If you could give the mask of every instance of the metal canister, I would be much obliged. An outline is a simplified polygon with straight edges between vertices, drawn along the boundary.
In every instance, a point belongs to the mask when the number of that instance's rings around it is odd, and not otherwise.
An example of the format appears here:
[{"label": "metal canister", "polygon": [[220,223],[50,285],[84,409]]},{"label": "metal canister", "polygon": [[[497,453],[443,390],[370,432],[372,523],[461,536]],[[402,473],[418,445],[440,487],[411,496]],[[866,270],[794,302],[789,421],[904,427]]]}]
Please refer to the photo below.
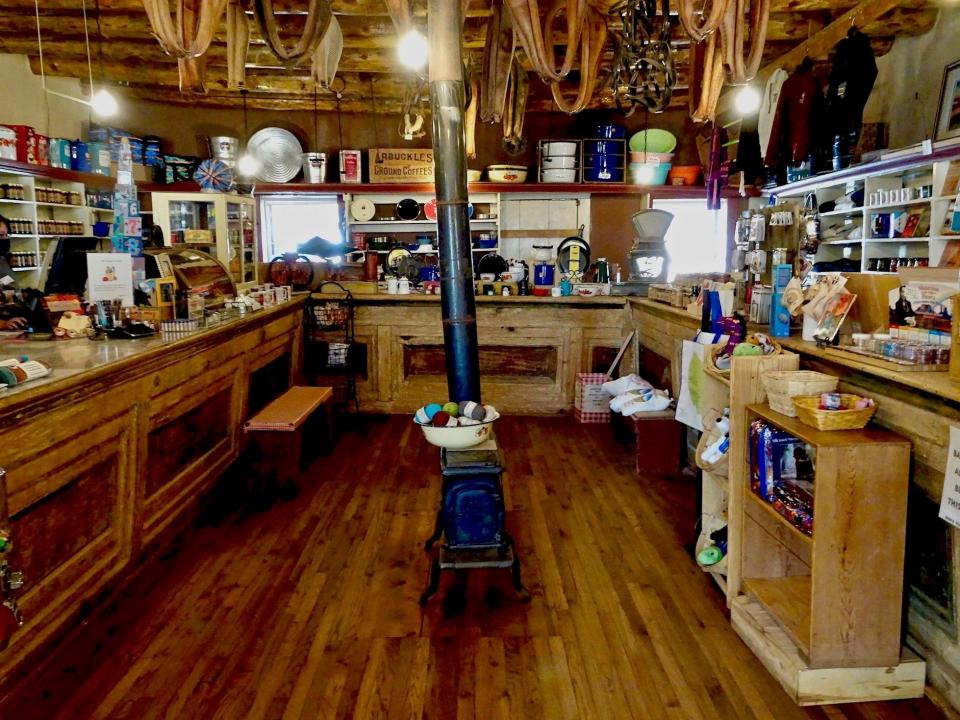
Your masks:
[{"label": "metal canister", "polygon": [[89,165],[89,172],[102,175],[110,175],[110,170],[111,154],[110,145],[106,143],[94,142],[87,142],[86,149]]},{"label": "metal canister", "polygon": [[598,283],[605,283],[609,282],[609,267],[606,258],[599,258],[596,262],[596,276],[595,281]]},{"label": "metal canister", "polygon": [[310,152],[302,154],[302,161],[304,181],[308,183],[324,183],[326,175],[326,153]]},{"label": "metal canister", "polygon": [[358,183],[362,182],[361,159],[361,151],[357,150],[341,150],[339,153],[339,163],[340,181],[344,183]]}]

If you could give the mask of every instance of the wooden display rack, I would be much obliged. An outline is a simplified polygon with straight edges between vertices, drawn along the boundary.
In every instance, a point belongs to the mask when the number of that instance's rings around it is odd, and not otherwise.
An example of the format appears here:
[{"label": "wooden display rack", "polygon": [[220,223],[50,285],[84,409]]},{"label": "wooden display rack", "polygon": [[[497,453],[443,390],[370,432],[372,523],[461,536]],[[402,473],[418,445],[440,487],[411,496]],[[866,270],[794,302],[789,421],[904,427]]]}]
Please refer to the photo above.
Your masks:
[{"label": "wooden display rack", "polygon": [[739,536],[740,581],[737,595],[731,594],[731,619],[735,630],[799,705],[920,697],[924,690],[925,662],[901,649],[901,622],[907,490],[911,447],[907,439],[882,429],[820,431],[760,405],[749,405],[741,432],[745,439],[750,422],[759,417],[815,447],[814,536],[807,536],[750,490],[746,444],[740,445],[730,464],[742,468],[732,493],[741,497],[742,512]]},{"label": "wooden display rack", "polygon": [[[704,409],[717,409],[730,408],[730,439],[728,477],[704,471],[701,492],[701,526],[706,530],[716,529],[712,526],[726,524],[728,528],[728,549],[726,557],[717,565],[701,568],[710,574],[730,601],[739,587],[739,537],[741,496],[731,491],[731,482],[742,475],[739,464],[733,459],[742,457],[746,443],[746,411],[749,404],[765,401],[766,395],[760,376],[767,372],[798,369],[800,356],[792,353],[783,353],[778,355],[757,357],[739,356],[732,359],[730,373],[722,373],[711,367],[705,367],[702,388],[702,405]],[[695,547],[698,553],[706,544],[707,532],[703,532]],[[710,357],[713,346],[705,346],[705,356]]]}]

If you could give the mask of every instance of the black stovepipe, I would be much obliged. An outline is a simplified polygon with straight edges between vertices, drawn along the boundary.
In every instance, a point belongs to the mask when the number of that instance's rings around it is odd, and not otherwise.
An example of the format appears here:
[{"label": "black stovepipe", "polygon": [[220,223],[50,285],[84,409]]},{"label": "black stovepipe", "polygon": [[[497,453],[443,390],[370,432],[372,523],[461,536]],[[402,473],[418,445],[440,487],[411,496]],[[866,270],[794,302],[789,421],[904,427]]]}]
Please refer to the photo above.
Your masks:
[{"label": "black stovepipe", "polygon": [[448,0],[429,0],[428,11],[430,53],[430,89],[437,211],[442,317],[449,398],[454,401],[470,400],[481,402],[476,308],[467,203],[466,160],[464,125],[464,91],[461,49],[461,3]]}]

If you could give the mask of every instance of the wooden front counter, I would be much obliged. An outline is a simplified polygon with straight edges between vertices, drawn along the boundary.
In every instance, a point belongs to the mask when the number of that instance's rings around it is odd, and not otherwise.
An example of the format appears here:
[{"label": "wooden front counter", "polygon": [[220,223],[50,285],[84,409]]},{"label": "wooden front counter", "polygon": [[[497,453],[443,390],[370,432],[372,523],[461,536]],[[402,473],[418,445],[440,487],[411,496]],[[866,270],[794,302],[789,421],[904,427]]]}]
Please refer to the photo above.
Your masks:
[{"label": "wooden front counter", "polygon": [[26,622],[0,656],[0,694],[10,682],[15,668],[34,655],[78,617],[81,608],[191,518],[199,494],[238,456],[241,421],[289,384],[299,370],[302,300],[296,300],[172,342],[153,339],[96,342],[78,339],[51,343],[0,343],[0,358],[23,355],[52,363],[54,373],[0,397],[0,466],[6,470],[10,526],[15,544],[10,567],[23,572],[27,582],[18,599]]},{"label": "wooden front counter", "polygon": [[[565,298],[511,297],[477,297],[482,399],[502,412],[544,414],[568,412],[573,408],[576,373],[592,371],[594,367],[606,369],[628,332],[629,317],[626,299],[617,297]],[[356,340],[366,348],[365,372],[356,380],[362,412],[413,412],[427,402],[446,400],[447,394],[440,301],[438,296],[397,295],[356,295]]]}]

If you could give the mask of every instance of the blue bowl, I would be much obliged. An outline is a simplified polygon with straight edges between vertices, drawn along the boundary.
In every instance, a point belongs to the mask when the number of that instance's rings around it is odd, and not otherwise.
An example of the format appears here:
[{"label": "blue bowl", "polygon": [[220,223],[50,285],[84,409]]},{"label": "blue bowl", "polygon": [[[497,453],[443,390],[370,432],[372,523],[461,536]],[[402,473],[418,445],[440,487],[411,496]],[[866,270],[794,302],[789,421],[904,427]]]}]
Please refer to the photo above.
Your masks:
[{"label": "blue bowl", "polygon": [[497,246],[497,238],[481,239],[477,238],[473,242],[474,247],[478,249],[488,249],[493,248]]},{"label": "blue bowl", "polygon": [[630,163],[629,167],[630,175],[630,180],[633,184],[644,185],[665,185],[672,163],[663,163],[646,165],[642,163]]},{"label": "blue bowl", "polygon": [[617,154],[622,155],[625,151],[625,144],[618,140],[595,140],[592,139],[583,141],[583,151],[585,155],[600,154]]},{"label": "blue bowl", "polygon": [[622,166],[613,166],[602,168],[584,168],[583,173],[585,182],[622,182],[624,177],[624,171]]},{"label": "blue bowl", "polygon": [[624,167],[624,155],[600,154],[594,155],[584,155],[584,169],[592,168],[595,169],[605,169],[611,167]]},{"label": "blue bowl", "polygon": [[626,128],[623,126],[612,124],[605,124],[603,125],[598,125],[596,129],[597,133],[596,137],[606,139],[626,139]]},{"label": "blue bowl", "polygon": [[93,224],[92,233],[95,237],[104,238],[109,235],[111,227],[110,223],[103,221],[98,221]]}]

